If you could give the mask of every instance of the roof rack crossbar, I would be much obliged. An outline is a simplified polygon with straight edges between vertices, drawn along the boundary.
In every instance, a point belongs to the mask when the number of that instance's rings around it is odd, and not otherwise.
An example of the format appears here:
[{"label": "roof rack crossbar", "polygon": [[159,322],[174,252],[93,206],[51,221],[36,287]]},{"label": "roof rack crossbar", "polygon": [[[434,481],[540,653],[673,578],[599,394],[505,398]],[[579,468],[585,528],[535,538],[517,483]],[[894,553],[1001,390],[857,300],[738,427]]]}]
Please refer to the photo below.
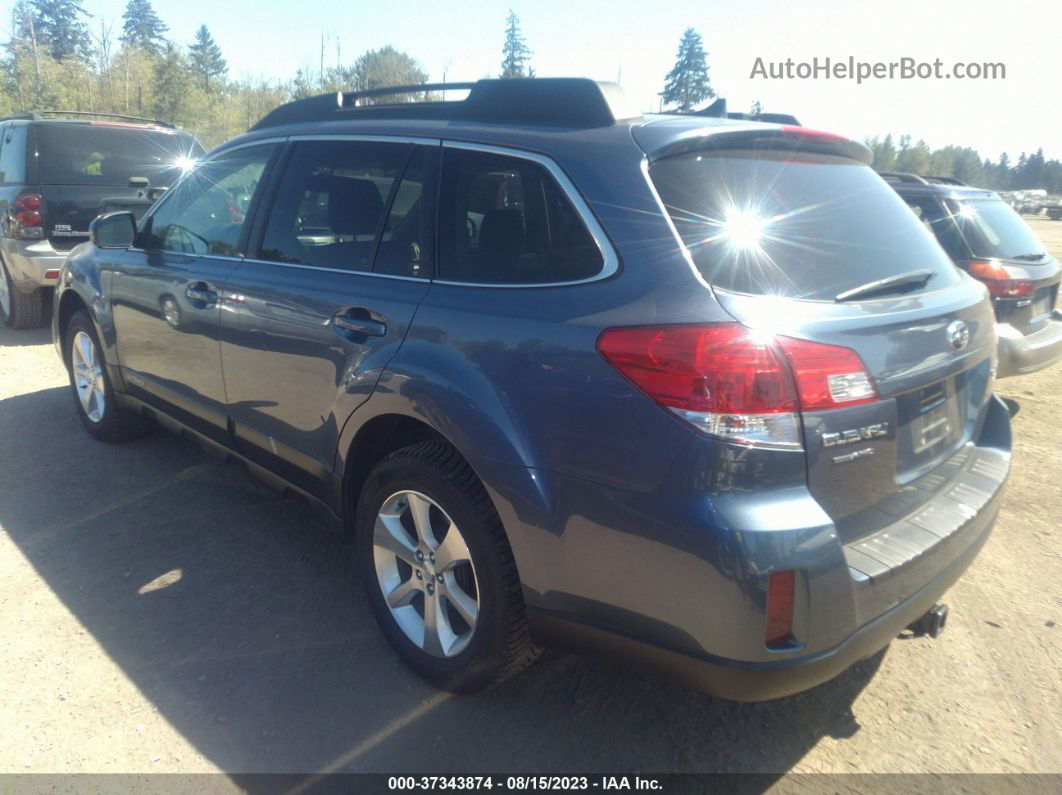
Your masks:
[{"label": "roof rack crossbar", "polygon": [[120,114],[102,112],[59,110],[35,110],[17,114],[9,115],[0,120],[40,120],[50,116],[58,116],[62,115],[84,117],[96,117],[148,123],[169,128],[175,128],[175,124],[156,119]]}]

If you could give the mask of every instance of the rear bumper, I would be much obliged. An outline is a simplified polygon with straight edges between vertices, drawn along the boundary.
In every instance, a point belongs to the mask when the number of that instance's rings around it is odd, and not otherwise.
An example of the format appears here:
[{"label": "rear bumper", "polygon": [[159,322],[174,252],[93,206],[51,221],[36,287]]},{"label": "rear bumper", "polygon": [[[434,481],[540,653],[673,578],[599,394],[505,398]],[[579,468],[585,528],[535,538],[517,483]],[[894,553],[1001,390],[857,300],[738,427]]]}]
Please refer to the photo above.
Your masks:
[{"label": "rear bumper", "polygon": [[57,276],[66,258],[66,252],[56,252],[47,239],[29,239],[25,240],[7,237],[0,237],[0,252],[15,289],[24,292],[31,292],[43,286],[54,286],[57,280]]},{"label": "rear bumper", "polygon": [[761,701],[780,698],[807,690],[832,679],[858,662],[872,656],[885,647],[910,624],[925,614],[970,565],[988,538],[996,517],[996,512],[982,515],[972,528],[972,541],[962,553],[925,585],[886,612],[866,624],[833,648],[819,653],[771,663],[748,663],[699,655],[651,644],[598,627],[539,611],[530,611],[529,618],[536,639],[549,645],[630,662],[643,669],[664,675],[717,697],[738,701]]},{"label": "rear bumper", "polygon": [[1047,367],[1062,358],[1062,316],[1056,311],[1052,319],[1040,330],[1026,336],[1008,324],[997,324],[998,346],[998,368],[997,377],[1007,377],[1030,373]]},{"label": "rear bumper", "polygon": [[[974,440],[926,475],[905,485],[903,501],[880,506],[888,521],[869,530],[815,524],[814,501],[808,493],[772,507],[770,491],[742,495],[756,508],[736,511],[721,494],[712,496],[713,527],[688,523],[688,514],[664,516],[679,501],[673,498],[647,505],[645,496],[609,492],[603,501],[612,534],[593,523],[600,508],[585,499],[586,485],[580,484],[578,505],[567,508],[568,494],[558,495],[562,515],[570,515],[558,542],[536,535],[535,556],[520,561],[533,633],[541,643],[633,661],[721,697],[741,701],[774,699],[814,687],[885,647],[902,630],[925,613],[970,564],[988,536],[1000,508],[1009,471],[1011,442],[1009,415],[1003,402],[993,397]],[[793,645],[783,650],[768,649],[764,643],[766,574],[791,568],[798,576],[793,619]],[[557,554],[545,573],[531,563],[556,547]],[[638,513],[614,510],[628,503],[640,506]],[[636,517],[616,533],[619,518]],[[666,536],[673,525],[683,535]],[[649,525],[660,516],[668,522]]]}]

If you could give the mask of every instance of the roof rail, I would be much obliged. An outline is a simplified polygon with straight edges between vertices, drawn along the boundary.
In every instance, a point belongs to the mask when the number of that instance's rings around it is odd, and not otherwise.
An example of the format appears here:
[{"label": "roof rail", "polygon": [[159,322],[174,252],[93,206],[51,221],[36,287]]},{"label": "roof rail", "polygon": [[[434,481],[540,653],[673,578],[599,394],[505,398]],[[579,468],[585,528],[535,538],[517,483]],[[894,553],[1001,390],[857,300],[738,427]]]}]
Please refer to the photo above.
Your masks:
[{"label": "roof rail", "polygon": [[176,125],[172,123],[150,118],[100,112],[56,110],[36,110],[2,117],[0,121],[13,120],[41,120],[57,116],[95,117],[153,124],[167,128],[176,129]]},{"label": "roof rail", "polygon": [[969,185],[955,177],[933,176],[928,175],[923,178],[930,183],[951,185],[967,187]]},{"label": "roof rail", "polygon": [[916,174],[904,172],[880,171],[877,173],[884,179],[891,181],[896,181],[903,182],[926,185],[930,184],[928,180]]},{"label": "roof rail", "polygon": [[721,118],[746,120],[796,126],[802,126],[796,117],[790,114],[772,113],[760,113],[756,114],[739,112],[728,112],[725,98],[720,97],[707,107],[697,111],[691,111],[688,115],[703,116]]},{"label": "roof rail", "polygon": [[[250,128],[258,130],[292,124],[327,121],[374,119],[409,119],[527,124],[579,128],[610,126],[620,121],[640,117],[639,113],[631,111],[621,88],[615,83],[596,82],[585,78],[536,78],[532,79],[485,79],[470,83],[438,83],[391,87],[316,96],[287,103],[276,108]],[[377,97],[441,92],[466,89],[469,95],[463,100],[447,101],[435,100],[364,105],[360,100]]]}]

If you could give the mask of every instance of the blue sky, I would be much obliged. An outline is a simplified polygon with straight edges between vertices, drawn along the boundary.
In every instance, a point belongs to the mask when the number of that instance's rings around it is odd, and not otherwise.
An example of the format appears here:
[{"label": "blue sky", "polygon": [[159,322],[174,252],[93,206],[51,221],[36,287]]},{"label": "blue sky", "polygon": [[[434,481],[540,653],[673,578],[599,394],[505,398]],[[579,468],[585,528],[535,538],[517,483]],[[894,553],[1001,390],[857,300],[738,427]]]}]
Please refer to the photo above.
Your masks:
[{"label": "blue sky", "polygon": [[[327,36],[326,62],[335,63],[337,39],[343,61],[351,61],[364,50],[390,44],[415,56],[434,79],[471,80],[498,72],[505,17],[510,6],[518,13],[539,76],[579,75],[620,81],[637,105],[654,110],[665,73],[671,68],[682,31],[691,25],[703,35],[714,88],[727,97],[731,109],[746,110],[757,98],[765,109],[796,114],[804,124],[857,136],[907,132],[936,146],[952,144],[974,147],[995,159],[1004,149],[1012,156],[1043,146],[1048,157],[1062,157],[1062,5],[1044,0],[894,0],[885,3],[860,0],[734,0],[724,3],[701,0],[609,0],[478,0],[474,3],[359,0],[356,4],[322,0],[226,0],[155,0],[154,5],[178,42],[187,43],[200,23],[207,23],[227,56],[234,76],[289,77],[299,67],[317,69],[321,33]],[[765,81],[749,79],[757,55],[769,61],[822,58],[893,61],[905,56],[923,60],[1003,62],[1008,78],[998,81],[878,81],[862,84],[822,80]],[[91,14],[119,23],[126,0],[83,0]]]}]

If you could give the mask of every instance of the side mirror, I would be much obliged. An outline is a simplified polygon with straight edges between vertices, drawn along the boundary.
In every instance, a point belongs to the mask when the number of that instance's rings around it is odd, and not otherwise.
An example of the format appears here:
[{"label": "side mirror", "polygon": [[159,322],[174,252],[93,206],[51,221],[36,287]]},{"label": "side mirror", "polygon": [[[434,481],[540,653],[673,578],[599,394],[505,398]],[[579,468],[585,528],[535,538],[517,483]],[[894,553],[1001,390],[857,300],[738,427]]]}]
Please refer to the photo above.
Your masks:
[{"label": "side mirror", "polygon": [[132,212],[124,211],[117,211],[100,215],[91,222],[89,228],[90,243],[99,248],[112,249],[124,249],[132,246],[136,235],[136,220]]}]

